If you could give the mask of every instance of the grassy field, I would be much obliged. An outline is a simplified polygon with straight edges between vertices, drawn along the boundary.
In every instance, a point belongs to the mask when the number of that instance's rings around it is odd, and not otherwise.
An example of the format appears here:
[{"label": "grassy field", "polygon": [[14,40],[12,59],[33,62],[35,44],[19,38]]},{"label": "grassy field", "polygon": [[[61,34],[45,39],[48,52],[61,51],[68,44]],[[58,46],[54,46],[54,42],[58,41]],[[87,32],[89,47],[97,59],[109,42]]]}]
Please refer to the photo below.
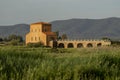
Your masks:
[{"label": "grassy field", "polygon": [[5,47],[0,47],[0,80],[120,80],[120,47],[113,47],[95,48],[88,48],[70,49],[58,49],[56,50],[48,48],[35,48],[19,47],[7,46]]}]

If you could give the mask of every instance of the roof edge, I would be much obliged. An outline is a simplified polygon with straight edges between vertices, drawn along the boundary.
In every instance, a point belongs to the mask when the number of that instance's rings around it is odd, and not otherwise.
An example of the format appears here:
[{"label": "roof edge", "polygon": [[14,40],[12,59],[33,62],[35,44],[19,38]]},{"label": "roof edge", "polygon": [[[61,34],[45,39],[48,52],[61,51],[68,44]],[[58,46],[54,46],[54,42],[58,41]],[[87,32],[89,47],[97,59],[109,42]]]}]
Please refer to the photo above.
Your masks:
[{"label": "roof edge", "polygon": [[51,24],[47,22],[37,22],[35,23],[31,23],[31,25],[34,24]]}]

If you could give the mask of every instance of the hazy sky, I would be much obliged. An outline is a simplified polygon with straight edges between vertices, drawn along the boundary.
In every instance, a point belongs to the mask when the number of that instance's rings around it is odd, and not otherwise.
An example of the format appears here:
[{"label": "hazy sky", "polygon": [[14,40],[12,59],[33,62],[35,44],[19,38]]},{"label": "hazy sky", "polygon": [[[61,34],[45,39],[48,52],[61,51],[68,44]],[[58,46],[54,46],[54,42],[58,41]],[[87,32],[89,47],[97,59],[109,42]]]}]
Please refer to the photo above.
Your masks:
[{"label": "hazy sky", "polygon": [[18,24],[23,23],[30,23],[42,21],[48,22],[56,20],[70,19],[73,18],[85,18],[96,19],[110,17],[120,17],[120,0],[0,0],[0,25]]}]

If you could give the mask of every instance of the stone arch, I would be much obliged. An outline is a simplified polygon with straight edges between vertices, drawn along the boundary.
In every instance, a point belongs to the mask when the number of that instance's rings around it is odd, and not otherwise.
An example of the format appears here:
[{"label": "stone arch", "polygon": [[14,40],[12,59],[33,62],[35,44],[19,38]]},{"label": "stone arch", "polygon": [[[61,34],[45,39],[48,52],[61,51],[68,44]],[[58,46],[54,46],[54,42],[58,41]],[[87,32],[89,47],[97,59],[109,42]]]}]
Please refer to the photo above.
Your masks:
[{"label": "stone arch", "polygon": [[64,43],[59,43],[58,46],[60,48],[65,48],[65,47]]},{"label": "stone arch", "polygon": [[74,47],[73,43],[68,43],[67,47],[70,48],[74,48]]},{"label": "stone arch", "polygon": [[102,45],[102,43],[98,43],[97,46],[97,47],[101,47]]},{"label": "stone arch", "polygon": [[93,47],[93,44],[92,43],[88,43],[87,46],[88,47]]},{"label": "stone arch", "polygon": [[77,46],[77,48],[79,48],[83,47],[83,44],[82,43],[78,43]]}]

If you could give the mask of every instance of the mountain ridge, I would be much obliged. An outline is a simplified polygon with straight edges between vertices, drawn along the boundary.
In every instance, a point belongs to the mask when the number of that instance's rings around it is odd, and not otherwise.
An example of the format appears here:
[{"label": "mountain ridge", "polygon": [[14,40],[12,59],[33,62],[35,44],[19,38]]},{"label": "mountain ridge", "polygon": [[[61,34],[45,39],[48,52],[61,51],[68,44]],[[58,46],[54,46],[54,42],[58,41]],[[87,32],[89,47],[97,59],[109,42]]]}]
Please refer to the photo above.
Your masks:
[{"label": "mountain ridge", "polygon": [[[104,37],[108,37],[114,39],[120,39],[120,18],[116,17],[109,17],[111,18],[95,19],[83,19],[75,18],[64,20],[58,20],[50,22],[52,25],[52,31],[59,31],[60,35],[64,34],[68,34],[66,35],[71,39],[98,39]],[[0,36],[3,37],[9,36],[10,34],[14,34],[19,35],[23,37],[25,40],[25,36],[29,31],[29,25],[27,24],[16,24],[14,25],[0,26]]]},{"label": "mountain ridge", "polygon": [[[59,31],[64,33],[64,32],[71,38],[100,38],[105,37],[116,38],[120,38],[119,33],[120,35],[120,27],[119,29],[120,25],[120,18],[119,18],[111,17],[113,18],[98,19],[74,19],[64,20],[56,21],[52,22],[53,26],[53,30],[59,30]],[[61,32],[60,34],[62,34]],[[59,26],[61,27],[58,27]]]}]

